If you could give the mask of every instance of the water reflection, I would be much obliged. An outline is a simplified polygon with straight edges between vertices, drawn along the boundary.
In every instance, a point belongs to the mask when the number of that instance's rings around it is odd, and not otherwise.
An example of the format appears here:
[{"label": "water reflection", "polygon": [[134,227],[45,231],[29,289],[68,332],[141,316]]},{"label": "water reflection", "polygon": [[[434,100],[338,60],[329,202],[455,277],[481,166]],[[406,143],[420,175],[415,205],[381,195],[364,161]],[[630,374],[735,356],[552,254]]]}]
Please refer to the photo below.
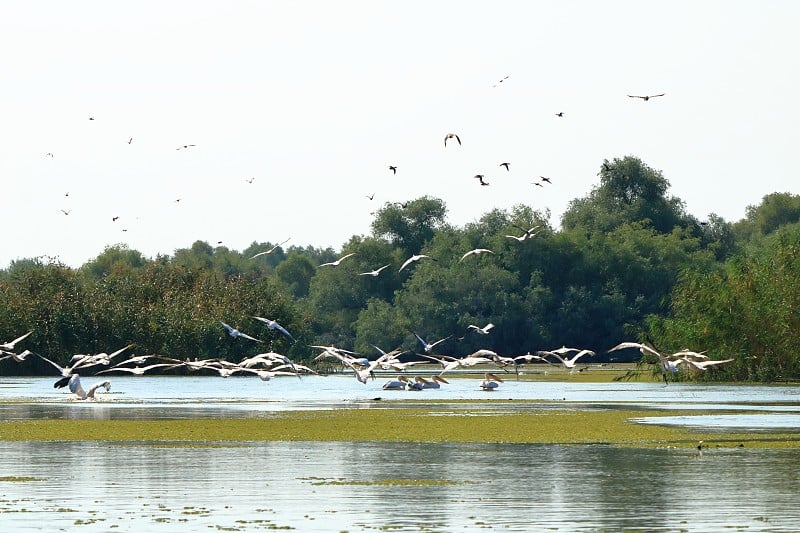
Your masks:
[{"label": "water reflection", "polygon": [[[0,450],[0,518],[4,530],[65,529],[80,525],[82,531],[192,531],[211,529],[250,531],[281,528],[305,531],[472,531],[492,529],[507,531],[556,530],[560,531],[635,530],[700,531],[749,528],[760,531],[796,531],[800,518],[797,450],[732,449],[693,450],[661,449],[619,449],[605,446],[355,443],[249,443],[188,447],[170,444],[34,442],[5,444]],[[34,480],[11,481],[10,475]]]}]

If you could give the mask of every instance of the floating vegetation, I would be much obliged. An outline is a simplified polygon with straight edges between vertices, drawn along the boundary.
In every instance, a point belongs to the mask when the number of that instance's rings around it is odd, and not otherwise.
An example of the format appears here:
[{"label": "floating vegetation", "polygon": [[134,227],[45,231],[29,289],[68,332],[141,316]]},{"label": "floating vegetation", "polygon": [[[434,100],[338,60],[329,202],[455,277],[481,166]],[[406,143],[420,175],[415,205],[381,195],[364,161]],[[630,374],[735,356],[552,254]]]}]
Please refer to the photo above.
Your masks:
[{"label": "floating vegetation", "polygon": [[407,479],[394,478],[390,479],[383,479],[367,481],[355,480],[333,479],[326,479],[319,481],[313,481],[310,485],[355,486],[437,486],[456,485],[473,484],[470,482],[465,482],[446,480],[420,479]]},{"label": "floating vegetation", "polygon": [[0,476],[0,482],[26,482],[41,481],[45,481],[45,478],[40,478],[25,476]]}]

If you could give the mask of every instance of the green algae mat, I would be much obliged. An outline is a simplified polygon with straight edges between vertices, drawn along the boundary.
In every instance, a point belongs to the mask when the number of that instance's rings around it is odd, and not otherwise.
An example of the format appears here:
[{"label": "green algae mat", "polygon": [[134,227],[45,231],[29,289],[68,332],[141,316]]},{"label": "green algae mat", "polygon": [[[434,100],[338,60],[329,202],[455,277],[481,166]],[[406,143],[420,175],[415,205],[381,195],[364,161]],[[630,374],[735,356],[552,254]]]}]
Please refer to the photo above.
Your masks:
[{"label": "green algae mat", "polygon": [[610,410],[550,409],[532,407],[513,412],[473,410],[438,406],[434,408],[397,407],[368,409],[345,409],[276,413],[264,418],[215,418],[184,420],[32,420],[0,422],[0,441],[126,441],[186,443],[251,441],[366,441],[491,443],[600,444],[635,447],[698,447],[699,440],[708,447],[771,447],[800,448],[800,433],[784,432],[699,432],[688,428],[634,423],[633,418],[676,415],[672,412],[617,409]]}]

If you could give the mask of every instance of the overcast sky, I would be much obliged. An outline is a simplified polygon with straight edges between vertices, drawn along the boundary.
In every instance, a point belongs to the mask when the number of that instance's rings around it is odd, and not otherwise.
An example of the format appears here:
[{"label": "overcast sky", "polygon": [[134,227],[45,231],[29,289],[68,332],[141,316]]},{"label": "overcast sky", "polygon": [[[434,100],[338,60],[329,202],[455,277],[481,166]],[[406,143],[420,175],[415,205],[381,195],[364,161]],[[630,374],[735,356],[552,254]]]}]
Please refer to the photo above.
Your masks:
[{"label": "overcast sky", "polygon": [[[672,186],[669,193],[685,201],[688,212],[703,220],[712,212],[733,223],[769,192],[800,193],[798,145],[800,78],[800,1],[557,1],[481,2],[141,1],[124,3],[106,1],[0,1],[0,110],[0,170],[3,228],[0,232],[0,269],[16,259],[50,255],[73,267],[99,255],[107,245],[123,243],[151,258],[202,240],[242,251],[254,241],[339,248],[353,235],[370,234],[371,213],[388,201],[403,201],[427,195],[445,200],[451,225],[464,225],[495,207],[505,209],[519,203],[550,210],[555,227],[569,201],[590,193],[603,160],[633,155],[663,173]],[[463,145],[443,140],[448,132],[458,133]],[[666,94],[645,102],[627,95]],[[533,186],[540,176],[549,176],[553,185]],[[482,173],[490,186],[482,188],[473,175]]]}]

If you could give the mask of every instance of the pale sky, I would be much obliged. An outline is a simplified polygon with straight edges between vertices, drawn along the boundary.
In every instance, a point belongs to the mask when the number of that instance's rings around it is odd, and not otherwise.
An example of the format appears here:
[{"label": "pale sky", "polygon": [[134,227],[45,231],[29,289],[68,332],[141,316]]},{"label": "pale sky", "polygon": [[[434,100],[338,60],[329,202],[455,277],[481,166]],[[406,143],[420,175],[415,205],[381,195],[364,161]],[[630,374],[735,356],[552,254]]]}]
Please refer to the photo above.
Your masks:
[{"label": "pale sky", "polygon": [[[602,160],[633,155],[662,172],[689,212],[702,220],[713,212],[732,223],[745,215],[745,208],[773,191],[800,194],[798,144],[800,121],[800,1],[520,1],[516,2],[352,1],[75,1],[0,1],[0,170],[3,228],[0,234],[0,269],[13,260],[45,255],[76,267],[100,254],[107,245],[123,243],[151,258],[202,240],[242,251],[254,241],[339,248],[353,235],[370,234],[371,213],[388,201],[403,201],[429,195],[445,201],[451,224],[463,226],[495,207],[505,209],[519,203],[550,210],[555,227],[570,200],[587,195],[597,183]],[[442,142],[448,132],[458,133],[463,145]],[[553,181],[546,188],[532,185],[542,174]],[[626,96],[666,93],[647,102]],[[490,186],[482,188],[473,175],[482,173]],[[510,172],[498,166],[510,161]]]}]

